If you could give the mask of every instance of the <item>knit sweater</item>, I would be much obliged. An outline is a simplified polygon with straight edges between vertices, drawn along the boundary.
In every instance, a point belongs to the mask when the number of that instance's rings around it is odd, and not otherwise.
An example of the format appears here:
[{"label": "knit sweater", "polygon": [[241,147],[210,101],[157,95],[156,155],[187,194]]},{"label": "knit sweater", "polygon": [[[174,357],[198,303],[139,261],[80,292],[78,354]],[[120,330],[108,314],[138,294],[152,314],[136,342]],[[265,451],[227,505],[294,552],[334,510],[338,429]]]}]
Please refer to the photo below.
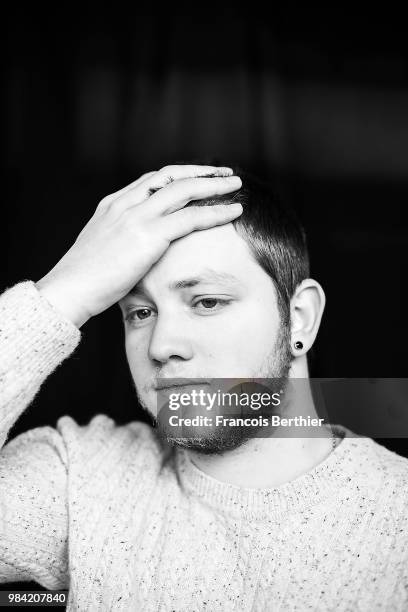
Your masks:
[{"label": "knit sweater", "polygon": [[167,452],[150,426],[135,421],[121,426],[104,414],[97,414],[84,426],[69,416],[60,417],[55,426],[37,427],[6,442],[9,430],[31,401],[48,375],[72,353],[80,340],[81,332],[42,296],[30,280],[16,285],[0,296],[0,528],[0,582],[35,580],[48,589],[69,589],[68,610],[95,611],[253,611],[408,610],[407,516],[408,461],[368,438],[358,438],[344,427],[336,426],[341,442],[325,460],[307,473],[276,488],[262,489],[243,488],[216,480],[198,469],[183,450]]}]

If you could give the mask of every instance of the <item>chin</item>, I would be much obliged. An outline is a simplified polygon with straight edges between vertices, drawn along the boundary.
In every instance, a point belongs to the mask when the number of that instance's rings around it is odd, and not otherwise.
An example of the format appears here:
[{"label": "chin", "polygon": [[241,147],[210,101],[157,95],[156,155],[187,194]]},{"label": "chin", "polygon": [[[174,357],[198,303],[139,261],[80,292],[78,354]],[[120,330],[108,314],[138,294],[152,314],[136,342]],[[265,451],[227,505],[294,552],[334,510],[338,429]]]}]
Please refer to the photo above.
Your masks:
[{"label": "chin", "polygon": [[232,451],[242,446],[256,435],[255,431],[249,431],[249,428],[236,428],[236,430],[229,428],[224,431],[219,430],[212,434],[208,434],[204,436],[178,437],[174,437],[167,432],[157,423],[157,430],[160,437],[173,447],[189,450],[204,455],[223,455],[224,453]]}]

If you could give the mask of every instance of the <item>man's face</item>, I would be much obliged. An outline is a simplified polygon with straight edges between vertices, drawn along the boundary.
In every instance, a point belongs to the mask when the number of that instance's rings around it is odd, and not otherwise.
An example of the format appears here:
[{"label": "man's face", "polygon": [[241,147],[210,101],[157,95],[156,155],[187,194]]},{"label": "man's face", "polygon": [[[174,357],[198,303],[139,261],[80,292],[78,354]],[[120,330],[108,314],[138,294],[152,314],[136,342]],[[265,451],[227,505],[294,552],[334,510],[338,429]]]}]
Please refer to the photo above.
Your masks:
[{"label": "man's face", "polygon": [[[137,286],[137,292],[124,298],[120,304],[125,319],[126,352],[131,372],[140,401],[149,413],[156,417],[157,395],[156,385],[159,378],[263,378],[286,377],[290,360],[289,343],[280,324],[276,291],[272,280],[254,259],[247,244],[230,223],[206,230],[195,232],[172,243],[164,255],[150,270]],[[228,440],[218,441],[218,453],[220,444],[228,448]],[[239,446],[230,440],[229,448]]]}]

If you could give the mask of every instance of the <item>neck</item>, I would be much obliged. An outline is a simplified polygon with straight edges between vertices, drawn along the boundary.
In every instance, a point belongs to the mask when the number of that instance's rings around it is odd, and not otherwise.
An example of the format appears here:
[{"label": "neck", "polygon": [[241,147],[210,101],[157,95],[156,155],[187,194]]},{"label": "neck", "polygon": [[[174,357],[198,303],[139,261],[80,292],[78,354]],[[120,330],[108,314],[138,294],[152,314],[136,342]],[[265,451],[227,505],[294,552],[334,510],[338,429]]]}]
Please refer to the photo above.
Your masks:
[{"label": "neck", "polygon": [[[195,465],[206,474],[220,481],[246,488],[269,488],[278,486],[291,481],[311,470],[320,463],[332,452],[333,440],[330,428],[320,427],[313,432],[296,427],[289,428],[280,426],[274,429],[269,437],[252,439],[236,449],[228,451],[221,455],[205,455],[188,449],[188,456]],[[287,394],[285,406],[284,417],[303,415],[318,419],[311,391],[309,380],[299,367],[297,374],[293,369],[289,377],[289,383],[293,383],[296,377],[296,384],[290,385],[292,393]]]}]

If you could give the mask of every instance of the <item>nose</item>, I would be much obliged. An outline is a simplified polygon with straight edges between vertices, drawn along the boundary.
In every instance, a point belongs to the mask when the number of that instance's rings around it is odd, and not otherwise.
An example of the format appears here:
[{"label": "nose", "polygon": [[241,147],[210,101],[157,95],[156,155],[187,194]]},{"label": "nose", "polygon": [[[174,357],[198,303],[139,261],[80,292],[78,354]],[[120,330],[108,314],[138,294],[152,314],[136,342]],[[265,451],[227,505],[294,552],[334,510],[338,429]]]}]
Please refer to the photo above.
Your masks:
[{"label": "nose", "polygon": [[193,354],[192,345],[185,324],[177,319],[171,312],[166,314],[162,313],[157,316],[155,325],[150,340],[148,354],[150,359],[157,362],[165,363],[172,359],[180,360],[188,360],[192,358]]}]

